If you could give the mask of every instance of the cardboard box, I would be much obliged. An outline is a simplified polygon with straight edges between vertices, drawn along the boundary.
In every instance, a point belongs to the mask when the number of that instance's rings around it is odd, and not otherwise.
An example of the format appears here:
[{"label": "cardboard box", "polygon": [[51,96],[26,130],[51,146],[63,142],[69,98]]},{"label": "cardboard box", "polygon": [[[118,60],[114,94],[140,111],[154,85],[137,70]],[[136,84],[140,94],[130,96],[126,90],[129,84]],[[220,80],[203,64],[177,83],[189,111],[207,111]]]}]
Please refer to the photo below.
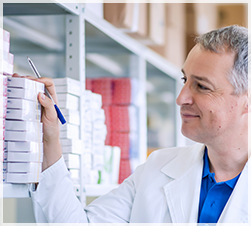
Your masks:
[{"label": "cardboard box", "polygon": [[25,141],[42,142],[43,140],[43,133],[26,132],[18,131],[6,131],[5,134],[5,140],[8,141]]},{"label": "cardboard box", "polygon": [[8,77],[7,82],[8,87],[25,89],[35,91],[39,91],[36,93],[40,92],[44,92],[44,84],[39,82],[34,81],[26,78],[18,77]]},{"label": "cardboard box", "polygon": [[9,183],[34,183],[39,182],[40,177],[40,173],[7,173],[6,176],[6,182]]},{"label": "cardboard box", "polygon": [[134,17],[134,8],[136,11],[135,5],[137,4],[133,3],[104,3],[104,19],[106,20],[118,28],[132,29],[134,24],[135,24],[138,19],[138,15],[135,15]]},{"label": "cardboard box", "polygon": [[165,5],[167,13],[166,12],[167,18],[166,17],[167,25],[165,28],[165,42],[164,44],[160,46],[156,46],[150,45],[149,47],[156,52],[165,58],[171,63],[180,69],[183,65],[185,60],[186,54],[186,41],[185,36],[186,38],[185,19],[185,4],[169,3]]},{"label": "cardboard box", "polygon": [[29,109],[33,111],[36,110],[41,110],[41,104],[37,101],[33,101],[27,100],[16,98],[8,98],[7,103],[7,108],[10,109]]},{"label": "cardboard box", "polygon": [[42,152],[43,150],[43,143],[40,143],[31,141],[15,142],[11,141],[7,141],[5,142],[7,151],[12,152],[36,152],[34,153]]},{"label": "cardboard box", "polygon": [[7,131],[20,131],[34,133],[43,133],[43,124],[37,121],[18,121],[6,120],[5,127]]},{"label": "cardboard box", "polygon": [[41,111],[35,111],[28,109],[7,109],[6,114],[6,119],[19,120],[33,121],[37,121],[40,122],[41,118]]}]

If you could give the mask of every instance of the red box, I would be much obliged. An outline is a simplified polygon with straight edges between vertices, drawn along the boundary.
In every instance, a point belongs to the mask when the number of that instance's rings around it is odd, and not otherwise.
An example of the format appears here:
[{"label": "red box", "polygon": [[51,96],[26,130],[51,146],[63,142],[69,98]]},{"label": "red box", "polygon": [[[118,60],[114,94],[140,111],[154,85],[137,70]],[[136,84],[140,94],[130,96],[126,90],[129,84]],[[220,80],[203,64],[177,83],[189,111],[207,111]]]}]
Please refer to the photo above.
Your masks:
[{"label": "red box", "polygon": [[91,90],[92,92],[92,80],[94,79],[86,78],[86,90]]},{"label": "red box", "polygon": [[131,173],[130,160],[128,159],[121,159],[120,162],[119,178],[119,184],[121,184],[125,179],[131,175]]}]

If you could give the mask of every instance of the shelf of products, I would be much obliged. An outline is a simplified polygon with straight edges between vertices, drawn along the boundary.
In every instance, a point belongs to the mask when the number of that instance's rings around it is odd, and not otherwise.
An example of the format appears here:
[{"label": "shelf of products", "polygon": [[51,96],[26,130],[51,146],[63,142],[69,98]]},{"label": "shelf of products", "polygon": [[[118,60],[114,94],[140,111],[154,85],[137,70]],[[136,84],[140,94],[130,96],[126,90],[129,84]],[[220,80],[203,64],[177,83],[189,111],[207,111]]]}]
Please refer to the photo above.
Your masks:
[{"label": "shelf of products", "polygon": [[[44,4],[23,4],[5,3],[3,8],[4,16],[3,24],[5,29],[11,32],[11,51],[15,56],[15,72],[25,75],[31,73],[30,69],[26,61],[27,54],[36,65],[42,76],[54,78],[62,78],[66,77],[77,79],[80,83],[81,90],[84,90],[85,82],[89,79],[100,79],[108,77],[118,81],[125,79],[136,80],[138,96],[133,100],[133,105],[137,110],[137,132],[138,150],[134,157],[130,158],[130,162],[132,171],[146,160],[147,148],[147,80],[156,75],[167,76],[166,80],[171,81],[170,91],[169,95],[170,99],[170,120],[172,120],[172,131],[176,134],[170,142],[175,145],[182,143],[183,138],[176,131],[177,125],[179,125],[178,119],[174,116],[176,110],[173,99],[181,86],[180,78],[182,73],[177,68],[160,56],[142,44],[127,35],[122,31],[116,28],[105,20],[98,17],[91,12],[84,8],[82,4],[62,4],[52,0],[52,3]],[[75,189],[84,206],[86,196],[99,196],[118,186],[119,185],[88,185],[81,182],[80,186]],[[4,197],[29,197],[28,189],[27,185],[9,185],[4,185]],[[84,121],[84,109],[80,108],[80,131],[83,131]],[[84,94],[80,93],[80,106],[84,106]],[[84,175],[84,169],[81,169],[81,174]],[[83,133],[79,137],[83,139]],[[82,161],[85,156],[81,156]]]}]

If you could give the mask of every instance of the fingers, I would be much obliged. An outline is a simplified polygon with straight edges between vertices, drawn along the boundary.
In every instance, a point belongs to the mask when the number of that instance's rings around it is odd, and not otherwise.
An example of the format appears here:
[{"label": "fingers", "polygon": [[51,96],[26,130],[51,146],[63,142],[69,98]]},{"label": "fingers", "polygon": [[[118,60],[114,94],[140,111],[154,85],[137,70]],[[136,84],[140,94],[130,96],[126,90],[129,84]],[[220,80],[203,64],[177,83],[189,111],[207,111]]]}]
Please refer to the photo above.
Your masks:
[{"label": "fingers", "polygon": [[52,97],[56,104],[57,102],[58,104],[57,97],[55,87],[52,79],[51,78],[41,77],[43,78],[38,78],[31,76],[20,76],[19,74],[15,73],[11,76],[14,77],[20,77],[25,78],[39,82],[44,83],[45,87],[48,91]]},{"label": "fingers", "polygon": [[45,94],[40,92],[38,96],[38,99],[40,103],[44,108],[44,111],[42,111],[46,114],[45,116],[48,121],[52,121],[56,119],[57,121],[57,114],[53,104],[52,100],[45,95]]}]

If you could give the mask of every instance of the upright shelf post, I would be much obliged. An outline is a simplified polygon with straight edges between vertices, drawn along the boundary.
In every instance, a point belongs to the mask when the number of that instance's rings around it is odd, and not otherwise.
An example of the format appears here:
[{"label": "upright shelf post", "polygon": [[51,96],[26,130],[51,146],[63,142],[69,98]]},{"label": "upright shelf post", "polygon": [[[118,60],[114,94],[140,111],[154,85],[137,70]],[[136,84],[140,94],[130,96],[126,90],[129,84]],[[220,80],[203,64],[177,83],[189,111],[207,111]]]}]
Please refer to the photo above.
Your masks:
[{"label": "upright shelf post", "polygon": [[[83,132],[82,134],[83,129],[84,109],[83,110],[84,102],[84,95],[83,91],[85,90],[85,22],[82,11],[82,6],[83,5],[79,4],[79,8],[80,12],[78,16],[74,15],[67,15],[66,18],[66,77],[72,78],[80,81],[81,86],[80,101],[80,119],[81,117],[80,124],[80,135],[79,139],[83,140]],[[83,169],[82,165],[83,159],[83,155],[81,155],[80,162],[80,186],[79,190],[80,194],[80,200],[83,206],[87,205],[86,204],[86,197],[83,191]]]}]

